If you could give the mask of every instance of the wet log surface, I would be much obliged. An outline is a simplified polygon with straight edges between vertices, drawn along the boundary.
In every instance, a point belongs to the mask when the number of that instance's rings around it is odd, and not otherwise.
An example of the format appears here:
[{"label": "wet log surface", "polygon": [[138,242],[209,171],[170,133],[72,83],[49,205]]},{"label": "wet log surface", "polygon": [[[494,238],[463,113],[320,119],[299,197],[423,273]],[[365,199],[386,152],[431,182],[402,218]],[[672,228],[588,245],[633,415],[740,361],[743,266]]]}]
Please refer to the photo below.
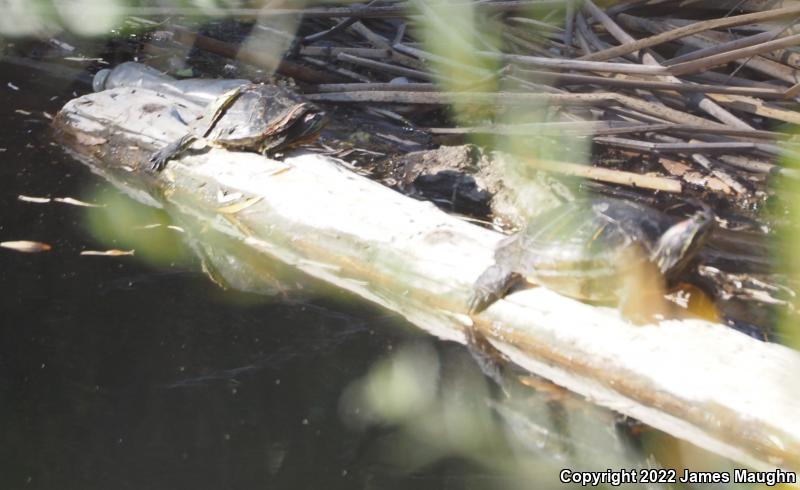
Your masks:
[{"label": "wet log surface", "polygon": [[[796,395],[800,390],[800,354],[779,345],[760,342],[724,326],[700,320],[672,320],[645,326],[634,326],[620,318],[617,310],[583,304],[539,287],[514,293],[473,319],[466,314],[466,302],[476,277],[493,262],[493,249],[503,235],[450,216],[429,203],[414,200],[350,171],[339,160],[320,154],[296,152],[279,161],[252,154],[214,149],[186,154],[156,176],[143,170],[151,150],[181,135],[186,127],[173,115],[175,101],[150,91],[121,88],[80,97],[68,103],[54,120],[63,142],[80,158],[117,185],[150,204],[158,203],[179,219],[189,217],[233,239],[256,255],[276,258],[304,272],[405,316],[409,321],[441,338],[464,342],[464,329],[477,328],[493,345],[519,365],[604,405],[679,437],[753,467],[800,470],[800,403]],[[219,203],[219,194],[243,196],[236,203]],[[183,101],[185,112],[200,111]]]}]

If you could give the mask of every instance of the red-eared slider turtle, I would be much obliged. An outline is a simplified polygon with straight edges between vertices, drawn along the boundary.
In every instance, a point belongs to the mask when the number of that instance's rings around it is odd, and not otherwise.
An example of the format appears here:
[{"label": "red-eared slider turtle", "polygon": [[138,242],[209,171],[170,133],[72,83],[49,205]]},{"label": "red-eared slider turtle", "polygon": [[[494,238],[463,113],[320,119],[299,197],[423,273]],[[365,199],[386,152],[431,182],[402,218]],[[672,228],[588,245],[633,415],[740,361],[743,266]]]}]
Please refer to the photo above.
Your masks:
[{"label": "red-eared slider turtle", "polygon": [[229,91],[215,99],[207,108],[204,114],[190,124],[186,134],[153,154],[149,161],[154,171],[162,170],[170,159],[174,158],[196,141],[202,141],[208,144],[232,149],[247,150],[266,154],[286,149],[314,139],[327,121],[324,112],[282,86],[263,84],[247,84]]},{"label": "red-eared slider turtle", "polygon": [[649,262],[668,280],[673,279],[684,270],[703,243],[714,222],[714,214],[704,205],[690,217],[678,222],[657,210],[635,203],[614,199],[597,198],[573,201],[559,206],[537,217],[520,232],[501,241],[495,252],[495,263],[478,278],[469,306],[471,313],[480,312],[507,293],[517,280],[525,279],[576,299],[601,303],[619,303],[624,300],[622,279],[626,271]]}]

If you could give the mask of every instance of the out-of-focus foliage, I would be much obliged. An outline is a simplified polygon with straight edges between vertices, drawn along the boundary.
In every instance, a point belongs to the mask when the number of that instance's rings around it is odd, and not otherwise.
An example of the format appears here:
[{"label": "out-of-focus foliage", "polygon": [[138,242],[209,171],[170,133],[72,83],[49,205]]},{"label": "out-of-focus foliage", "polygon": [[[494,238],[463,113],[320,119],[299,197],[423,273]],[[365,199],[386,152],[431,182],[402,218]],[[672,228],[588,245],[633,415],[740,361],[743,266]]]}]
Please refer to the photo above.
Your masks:
[{"label": "out-of-focus foliage", "polygon": [[[528,481],[552,481],[553,472],[536,473],[542,463],[523,453],[515,455],[515,442],[510,445],[492,407],[490,392],[486,379],[467,357],[443,359],[429,343],[402,346],[397,353],[375,365],[366,376],[354,382],[343,395],[341,405],[342,417],[347,424],[356,428],[365,428],[376,425],[387,425],[396,429],[379,444],[380,457],[409,471],[413,471],[447,457],[459,456],[492,470],[517,478],[525,476],[536,479]],[[544,440],[547,436],[539,435],[537,440]],[[517,456],[527,460],[525,465]]]},{"label": "out-of-focus foliage", "polygon": [[154,1],[132,0],[0,0],[0,35],[10,37],[32,36],[37,37],[47,37],[64,30],[83,36],[98,36],[107,35],[121,26],[126,16],[138,16],[157,19],[175,15],[194,17],[223,17],[245,13],[259,19],[258,9],[300,9],[306,6],[305,0],[261,0],[253,1],[231,0],[162,0]]},{"label": "out-of-focus foliage", "polygon": [[[470,357],[459,351],[438,351],[430,343],[416,342],[401,347],[391,355],[375,364],[363,377],[354,381],[343,394],[339,413],[346,424],[358,430],[381,426],[381,436],[371,445],[377,459],[410,472],[446,459],[461,458],[484,470],[488,488],[556,488],[564,485],[558,481],[560,469],[604,472],[608,469],[676,468],[680,476],[684,467],[699,471],[732,471],[734,466],[728,461],[652,429],[645,429],[641,437],[635,435],[610,411],[597,407],[539,378],[521,379],[506,377],[505,392],[501,392],[480,371]],[[645,488],[661,489],[666,487],[654,484]],[[484,488],[477,479],[472,487]],[[731,488],[752,488],[745,485]]]},{"label": "out-of-focus foliage", "polygon": [[[471,4],[461,2],[457,3],[446,0],[416,0],[412,3],[413,9],[412,13],[420,16],[415,35],[435,58],[429,60],[443,91],[456,92],[490,92],[498,90],[498,82],[494,75],[499,67],[496,62],[476,57],[476,51],[495,50],[499,45],[499,26],[475,11]],[[453,102],[453,110],[456,118],[467,121],[471,119],[471,107],[457,97]]]},{"label": "out-of-focus foliage", "polygon": [[0,5],[0,34],[11,37],[20,36],[46,36],[54,34],[63,28],[80,35],[93,36],[106,34],[120,23],[125,13],[125,3],[121,0],[1,0]]},{"label": "out-of-focus foliage", "polygon": [[89,201],[106,203],[106,207],[87,209],[87,225],[90,232],[105,247],[111,249],[134,249],[136,257],[155,265],[166,265],[188,259],[187,251],[181,242],[180,228],[168,227],[170,222],[166,214],[153,208],[142,206],[115,192],[107,191],[97,196],[93,196]]},{"label": "out-of-focus foliage", "polygon": [[[545,105],[534,103],[497,104],[480,110],[468,102],[468,94],[480,92],[515,92],[535,93],[539,90],[532,81],[508,77],[499,62],[478,55],[479,52],[499,52],[509,41],[504,35],[503,26],[487,16],[475,11],[474,4],[452,0],[414,0],[411,15],[417,15],[415,37],[421,40],[425,50],[433,55],[430,61],[438,84],[443,91],[456,93],[451,108],[451,114],[457,123],[466,126],[501,126],[522,127],[528,123],[540,123],[559,120],[560,114]],[[585,160],[588,148],[586,141],[555,133],[543,134],[532,125],[529,133],[473,137],[473,142],[490,147],[513,157],[503,158],[504,184],[515,189],[517,196],[527,196],[534,204],[519,201],[517,208],[530,209],[535,214],[546,209],[538,205],[540,200],[526,192],[535,176],[537,160],[565,161],[578,163]],[[534,8],[527,15],[539,17]]]},{"label": "out-of-focus foliage", "polygon": [[[784,226],[777,230],[779,234],[779,241],[777,249],[779,253],[777,259],[779,271],[783,271],[794,284],[798,284],[800,279],[800,229],[798,225],[800,221],[800,181],[790,177],[780,177],[777,182],[777,190],[779,198],[778,211],[781,215],[773,217]],[[800,331],[796,322],[790,313],[784,312],[778,327],[782,341],[787,345],[800,350]],[[781,165],[791,168],[797,168],[800,163],[789,159],[785,158]],[[794,308],[796,312],[800,306],[800,299],[794,297]]]},{"label": "out-of-focus foliage", "polygon": [[59,2],[54,2],[53,7],[64,25],[71,31],[77,34],[87,36],[103,35],[120,23],[124,14],[124,4],[119,0],[66,0]]},{"label": "out-of-focus foliage", "polygon": [[4,12],[0,17],[0,35],[13,37],[20,36],[44,36],[57,30],[57,25],[53,8],[49,3],[32,0],[0,0],[0,11]]}]

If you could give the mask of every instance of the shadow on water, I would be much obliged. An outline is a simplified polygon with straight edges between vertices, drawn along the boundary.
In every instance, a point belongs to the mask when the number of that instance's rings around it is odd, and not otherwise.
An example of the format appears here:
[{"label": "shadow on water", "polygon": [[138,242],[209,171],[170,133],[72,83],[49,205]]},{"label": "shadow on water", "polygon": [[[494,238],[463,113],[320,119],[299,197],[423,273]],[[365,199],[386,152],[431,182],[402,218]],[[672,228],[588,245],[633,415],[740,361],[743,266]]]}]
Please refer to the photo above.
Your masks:
[{"label": "shadow on water", "polygon": [[[632,431],[629,422],[532,377],[515,375],[509,397],[483,377],[470,356],[459,346],[433,341],[416,333],[399,319],[342,293],[301,283],[272,296],[221,290],[201,272],[201,265],[177,232],[160,236],[175,251],[157,267],[137,257],[81,257],[81,249],[133,248],[124,239],[94,238],[89,231],[92,213],[103,213],[106,221],[119,218],[115,207],[105,211],[63,205],[26,203],[16,199],[19,194],[127,203],[152,221],[168,223],[167,215],[132,202],[51,143],[45,111],[52,115],[73,95],[75,87],[55,84],[37,74],[1,64],[0,104],[5,107],[0,142],[0,240],[35,240],[51,244],[52,252],[28,255],[0,249],[0,472],[3,488],[153,488],[236,489],[265,488],[513,488],[556,487],[559,468],[581,466],[603,471],[608,467],[646,467],[654,463],[649,454],[663,452],[661,462],[685,467],[688,460],[675,459],[680,444],[654,431]],[[701,467],[721,464],[716,458],[706,455]]]}]

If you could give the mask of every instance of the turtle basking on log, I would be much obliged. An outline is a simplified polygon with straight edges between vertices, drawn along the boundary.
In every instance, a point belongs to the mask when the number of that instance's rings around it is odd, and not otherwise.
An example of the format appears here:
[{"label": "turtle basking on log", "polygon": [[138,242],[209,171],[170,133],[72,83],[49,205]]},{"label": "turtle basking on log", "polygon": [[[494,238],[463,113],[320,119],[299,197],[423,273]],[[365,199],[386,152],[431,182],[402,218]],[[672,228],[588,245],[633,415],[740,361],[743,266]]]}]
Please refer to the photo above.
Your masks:
[{"label": "turtle basking on log", "polygon": [[625,273],[647,264],[654,266],[667,282],[675,279],[689,265],[708,235],[714,222],[714,215],[706,205],[699,203],[699,210],[686,219],[678,222],[660,211],[636,203],[610,198],[599,198],[572,201],[561,205],[537,217],[518,233],[500,241],[495,252],[495,264],[488,268],[477,280],[468,306],[471,313],[478,313],[502,297],[521,279],[550,288],[559,293],[579,300],[600,303],[615,303],[624,306],[626,292],[623,281]]},{"label": "turtle basking on log", "polygon": [[263,84],[245,84],[221,95],[208,105],[203,115],[190,123],[187,133],[153,154],[149,161],[152,170],[159,171],[165,167],[168,161],[187,149],[193,142],[200,141],[208,145],[237,150],[246,150],[264,154],[269,154],[296,146],[314,139],[327,121],[326,115],[321,109],[285,88],[277,85]]}]

